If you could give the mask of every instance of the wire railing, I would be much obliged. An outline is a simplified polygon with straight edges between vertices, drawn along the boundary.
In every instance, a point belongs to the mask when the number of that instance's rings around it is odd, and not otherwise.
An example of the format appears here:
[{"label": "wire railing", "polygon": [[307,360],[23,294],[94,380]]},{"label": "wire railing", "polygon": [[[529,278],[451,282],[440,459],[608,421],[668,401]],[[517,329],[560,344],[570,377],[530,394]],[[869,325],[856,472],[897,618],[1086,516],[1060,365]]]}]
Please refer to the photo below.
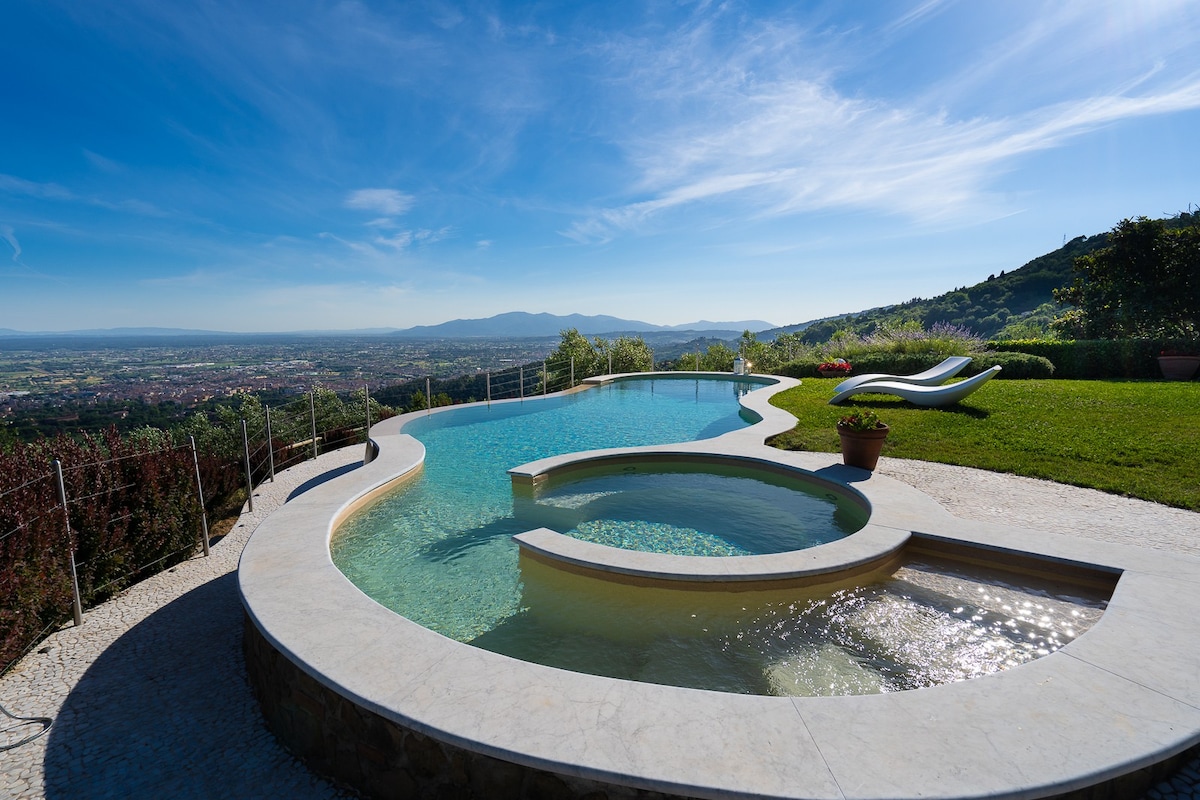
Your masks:
[{"label": "wire railing", "polygon": [[[351,410],[315,389],[282,406],[261,406],[262,414],[241,418],[241,465],[235,468],[229,455],[206,457],[203,474],[195,440],[117,452],[109,442],[110,456],[89,460],[53,458],[51,469],[35,468],[19,475],[0,476],[0,660],[0,674],[6,672],[50,631],[69,621],[81,626],[84,610],[137,581],[200,551],[207,557],[210,546],[205,483],[210,479],[228,493],[232,468],[241,471],[247,510],[253,511],[254,487],[274,479],[276,472],[319,456],[322,452],[366,441],[371,425],[386,413],[363,391],[363,408]],[[610,353],[581,365],[573,358],[549,359],[485,373],[486,401],[532,398],[575,388],[588,377],[618,371],[644,371],[653,365],[623,365]],[[424,399],[426,409],[436,405],[428,378]],[[38,598],[34,609],[29,598]]]},{"label": "wire railing", "polygon": [[[193,439],[182,445],[168,444],[67,464],[56,456],[50,466],[0,491],[0,674],[6,672],[50,631],[70,620],[82,625],[83,611],[125,587],[201,551],[209,553],[208,527],[199,457]],[[15,472],[31,466],[27,463],[10,466]]]}]

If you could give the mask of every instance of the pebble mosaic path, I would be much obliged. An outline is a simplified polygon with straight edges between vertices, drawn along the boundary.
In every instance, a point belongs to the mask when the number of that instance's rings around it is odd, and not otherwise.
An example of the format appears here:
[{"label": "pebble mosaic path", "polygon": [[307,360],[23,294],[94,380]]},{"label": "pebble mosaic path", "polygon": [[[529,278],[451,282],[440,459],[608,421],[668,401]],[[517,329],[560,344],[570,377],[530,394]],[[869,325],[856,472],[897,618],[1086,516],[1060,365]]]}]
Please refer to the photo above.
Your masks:
[{"label": "pebble mosaic path", "polygon": [[[48,734],[12,750],[0,751],[0,798],[294,798],[300,800],[353,797],[312,774],[284,750],[267,730],[246,680],[241,647],[242,615],[235,574],[242,547],[259,522],[294,495],[361,462],[362,447],[349,447],[295,467],[255,490],[255,513],[244,512],[233,531],[212,547],[212,556],[194,558],[133,587],[112,600],[85,613],[82,627],[65,627],[47,639],[0,680],[0,704],[16,715],[54,718]],[[1058,484],[950,466],[884,458],[878,471],[926,492],[956,515],[1116,542],[1200,555],[1200,514]],[[1198,757],[1144,796],[1156,800],[1200,797],[1200,761]],[[0,719],[0,746],[19,740],[35,728]]]}]

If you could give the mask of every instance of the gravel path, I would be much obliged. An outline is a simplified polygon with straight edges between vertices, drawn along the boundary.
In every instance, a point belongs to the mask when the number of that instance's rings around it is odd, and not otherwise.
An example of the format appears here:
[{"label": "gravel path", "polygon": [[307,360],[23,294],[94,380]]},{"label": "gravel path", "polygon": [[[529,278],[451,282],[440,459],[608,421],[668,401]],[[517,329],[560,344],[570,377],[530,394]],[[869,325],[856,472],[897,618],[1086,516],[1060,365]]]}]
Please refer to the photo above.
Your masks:
[{"label": "gravel path", "polygon": [[[260,521],[293,495],[355,466],[361,459],[362,447],[349,447],[292,468],[255,491],[255,513],[243,513],[233,531],[213,547],[210,558],[197,557],[133,587],[112,600],[87,612],[82,627],[58,630],[0,680],[0,703],[16,715],[53,717],[53,728],[44,737],[0,754],[0,798],[190,798],[231,797],[319,799],[351,797],[313,775],[279,746],[265,726],[245,677],[241,646],[242,614],[234,575],[243,545]],[[930,494],[953,513],[964,518],[995,521],[1107,541],[1200,555],[1200,515],[1075,487],[945,465],[884,458],[878,470]],[[1146,798],[1200,798],[1199,757],[1147,794]],[[6,722],[0,745],[17,741],[34,728]]]}]

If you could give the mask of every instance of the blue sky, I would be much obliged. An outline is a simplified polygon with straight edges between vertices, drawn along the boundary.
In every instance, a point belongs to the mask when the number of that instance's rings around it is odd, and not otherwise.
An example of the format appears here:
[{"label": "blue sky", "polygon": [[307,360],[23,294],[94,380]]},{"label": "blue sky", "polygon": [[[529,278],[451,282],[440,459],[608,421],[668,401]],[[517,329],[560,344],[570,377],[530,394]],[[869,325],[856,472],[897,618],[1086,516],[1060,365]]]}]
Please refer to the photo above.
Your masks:
[{"label": "blue sky", "polygon": [[14,0],[4,4],[5,47],[0,48],[0,328],[52,330],[133,325],[256,331],[412,326],[513,311],[608,314],[662,324],[755,318],[786,324],[940,293],[1018,266],[1075,236],[1106,231],[1125,216],[1168,216],[1200,201],[1200,5],[1187,1],[736,2],[458,3]]}]

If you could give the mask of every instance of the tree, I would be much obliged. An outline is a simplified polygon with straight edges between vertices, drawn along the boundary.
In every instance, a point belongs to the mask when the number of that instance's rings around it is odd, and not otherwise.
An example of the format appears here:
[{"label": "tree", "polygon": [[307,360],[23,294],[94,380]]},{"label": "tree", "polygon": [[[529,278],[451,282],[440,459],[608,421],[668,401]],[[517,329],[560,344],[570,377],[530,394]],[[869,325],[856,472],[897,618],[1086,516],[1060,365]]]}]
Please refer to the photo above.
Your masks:
[{"label": "tree", "polygon": [[611,357],[611,372],[616,373],[643,372],[654,370],[653,353],[642,337],[621,336],[610,342],[600,338],[595,339],[600,366],[607,372],[610,355]]},{"label": "tree", "polygon": [[1075,306],[1055,320],[1055,328],[1076,338],[1196,338],[1200,333],[1200,227],[1192,219],[1188,225],[1172,229],[1163,221],[1141,217],[1122,221],[1112,230],[1106,247],[1074,260],[1075,278],[1072,286],[1055,290],[1054,296],[1059,305]]},{"label": "tree", "polygon": [[781,351],[775,348],[770,343],[758,341],[756,333],[745,329],[739,341],[739,350],[743,358],[751,364],[750,368],[756,373],[772,373],[779,369],[781,362],[780,355]]},{"label": "tree", "polygon": [[718,342],[709,346],[704,354],[692,353],[685,353],[675,362],[675,369],[682,371],[696,370],[714,372],[731,372],[736,354],[729,346],[722,342]]}]

